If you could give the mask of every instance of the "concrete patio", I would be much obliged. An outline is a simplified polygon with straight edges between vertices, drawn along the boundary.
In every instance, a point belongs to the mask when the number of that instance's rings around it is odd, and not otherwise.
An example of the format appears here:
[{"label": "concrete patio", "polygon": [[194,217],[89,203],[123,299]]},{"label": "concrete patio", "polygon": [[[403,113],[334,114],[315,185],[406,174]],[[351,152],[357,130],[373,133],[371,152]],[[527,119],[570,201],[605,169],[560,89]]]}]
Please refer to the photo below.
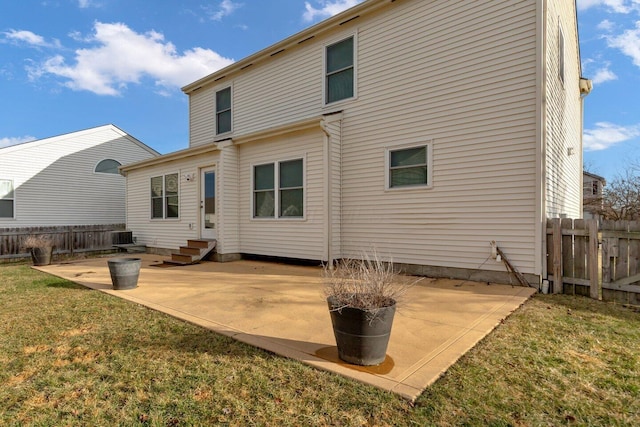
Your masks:
[{"label": "concrete patio", "polygon": [[221,263],[208,262],[184,267],[161,268],[152,266],[167,259],[161,256],[142,254],[142,267],[137,289],[112,291],[106,257],[68,262],[37,268],[43,271],[171,315],[274,353],[396,393],[413,401],[447,369],[533,294],[536,289],[456,280],[426,279],[412,287],[402,299],[398,307],[385,362],[378,367],[361,367],[342,362],[338,358],[329,315],[322,289],[321,268],[252,261]]}]

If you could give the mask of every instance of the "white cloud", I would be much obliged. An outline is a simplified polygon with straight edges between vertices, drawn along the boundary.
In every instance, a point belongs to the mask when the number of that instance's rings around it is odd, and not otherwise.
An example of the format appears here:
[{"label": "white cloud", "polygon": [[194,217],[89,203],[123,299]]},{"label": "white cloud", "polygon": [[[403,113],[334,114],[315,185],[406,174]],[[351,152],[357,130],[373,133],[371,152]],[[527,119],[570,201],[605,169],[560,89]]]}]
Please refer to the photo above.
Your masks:
[{"label": "white cloud", "polygon": [[607,42],[609,47],[617,48],[626,55],[632,58],[633,62],[636,66],[640,67],[640,21],[636,21],[636,29],[625,30],[621,35],[607,37]]},{"label": "white cloud", "polygon": [[590,77],[594,84],[600,84],[608,81],[617,80],[618,76],[614,72],[610,70],[611,64],[609,61],[601,61],[598,57],[598,60],[590,58],[582,60],[582,67],[583,75]]},{"label": "white cloud", "polygon": [[107,23],[95,22],[94,27],[94,34],[83,41],[94,46],[76,50],[72,63],[68,63],[68,59],[59,54],[49,58],[39,65],[28,68],[30,78],[35,79],[49,75],[65,78],[64,85],[74,90],[86,90],[101,95],[117,96],[130,84],[139,84],[144,77],[154,80],[159,92],[165,94],[168,89],[175,89],[231,64],[233,60],[223,57],[211,50],[198,47],[179,53],[171,42],[164,42],[164,36],[158,32],[136,33],[123,23]]},{"label": "white cloud", "polygon": [[630,126],[622,126],[606,122],[597,122],[594,129],[584,129],[583,138],[584,149],[587,151],[595,151],[604,150],[616,144],[640,137],[640,125]]},{"label": "white cloud", "polygon": [[316,0],[319,5],[319,9],[312,6],[309,2],[305,2],[305,11],[303,15],[303,20],[307,22],[313,21],[319,18],[323,19],[337,14],[360,3],[363,0]]},{"label": "white cloud", "polygon": [[607,68],[602,68],[598,70],[597,70],[595,74],[592,78],[593,83],[597,85],[605,82],[610,81],[617,80],[618,76],[613,72]]},{"label": "white cloud", "polygon": [[242,4],[231,0],[223,0],[216,11],[210,13],[210,19],[216,21],[221,21],[224,17],[229,15],[242,6]]},{"label": "white cloud", "polygon": [[606,19],[602,21],[597,25],[597,27],[598,29],[609,32],[612,31],[615,25],[615,24],[607,19]]},{"label": "white cloud", "polygon": [[60,48],[60,42],[55,39],[51,42],[46,41],[45,38],[30,31],[22,30],[13,30],[13,29],[2,33],[6,41],[7,40],[16,43],[23,43],[33,47],[45,47],[49,48],[51,47],[56,48]]},{"label": "white cloud", "polygon": [[32,136],[24,136],[22,137],[6,137],[0,138],[0,148],[8,147],[9,146],[36,140],[36,138]]},{"label": "white cloud", "polygon": [[627,14],[633,11],[640,11],[640,0],[577,0],[577,6],[579,10],[585,10],[590,8],[595,7],[601,6],[606,8],[610,11],[616,13],[620,13]]}]

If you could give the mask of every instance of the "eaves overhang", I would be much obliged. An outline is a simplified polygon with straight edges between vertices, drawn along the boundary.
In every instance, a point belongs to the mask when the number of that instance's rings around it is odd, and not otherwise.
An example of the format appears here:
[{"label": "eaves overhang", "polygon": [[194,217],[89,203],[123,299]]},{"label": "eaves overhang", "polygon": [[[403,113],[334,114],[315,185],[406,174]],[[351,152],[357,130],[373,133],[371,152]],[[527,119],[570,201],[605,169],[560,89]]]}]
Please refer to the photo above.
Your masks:
[{"label": "eaves overhang", "polygon": [[126,176],[128,172],[162,164],[168,162],[209,153],[219,151],[219,146],[215,143],[214,143],[204,145],[177,151],[167,154],[141,161],[125,165],[119,167],[120,174]]},{"label": "eaves overhang", "polygon": [[401,0],[367,0],[362,3],[310,27],[300,32],[230,65],[222,69],[183,87],[181,91],[188,94],[210,84],[224,80],[244,70],[257,64],[268,60],[290,49],[296,48],[304,43],[322,35],[329,31],[354,20],[364,15]]}]

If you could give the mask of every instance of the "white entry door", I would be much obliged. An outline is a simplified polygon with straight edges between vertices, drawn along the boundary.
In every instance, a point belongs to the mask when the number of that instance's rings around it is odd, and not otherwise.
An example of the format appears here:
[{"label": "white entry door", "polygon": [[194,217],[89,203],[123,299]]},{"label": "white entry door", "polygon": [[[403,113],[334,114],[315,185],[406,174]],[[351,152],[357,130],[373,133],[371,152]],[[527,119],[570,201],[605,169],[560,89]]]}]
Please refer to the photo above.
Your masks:
[{"label": "white entry door", "polygon": [[200,181],[201,185],[200,197],[201,225],[200,229],[201,238],[206,239],[214,239],[217,237],[216,214],[216,181],[215,170],[213,167],[207,168],[201,170],[201,177]]}]

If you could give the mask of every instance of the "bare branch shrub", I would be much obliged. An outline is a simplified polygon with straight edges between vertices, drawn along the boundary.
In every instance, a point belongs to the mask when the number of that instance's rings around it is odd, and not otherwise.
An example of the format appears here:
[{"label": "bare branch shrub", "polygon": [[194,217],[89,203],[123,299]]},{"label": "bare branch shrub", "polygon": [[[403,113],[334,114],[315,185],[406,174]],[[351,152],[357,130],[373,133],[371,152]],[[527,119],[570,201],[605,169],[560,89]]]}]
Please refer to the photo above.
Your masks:
[{"label": "bare branch shrub", "polygon": [[409,288],[422,279],[420,278],[407,282],[406,277],[401,277],[394,269],[393,262],[385,262],[380,259],[375,251],[372,258],[365,254],[362,259],[341,259],[335,267],[325,266],[324,272],[325,284],[325,295],[331,298],[332,310],[338,311],[346,307],[356,308],[368,311],[374,312],[381,308],[393,305]]},{"label": "bare branch shrub", "polygon": [[22,248],[27,249],[38,248],[53,247],[53,242],[51,238],[45,235],[28,235],[22,243]]}]

